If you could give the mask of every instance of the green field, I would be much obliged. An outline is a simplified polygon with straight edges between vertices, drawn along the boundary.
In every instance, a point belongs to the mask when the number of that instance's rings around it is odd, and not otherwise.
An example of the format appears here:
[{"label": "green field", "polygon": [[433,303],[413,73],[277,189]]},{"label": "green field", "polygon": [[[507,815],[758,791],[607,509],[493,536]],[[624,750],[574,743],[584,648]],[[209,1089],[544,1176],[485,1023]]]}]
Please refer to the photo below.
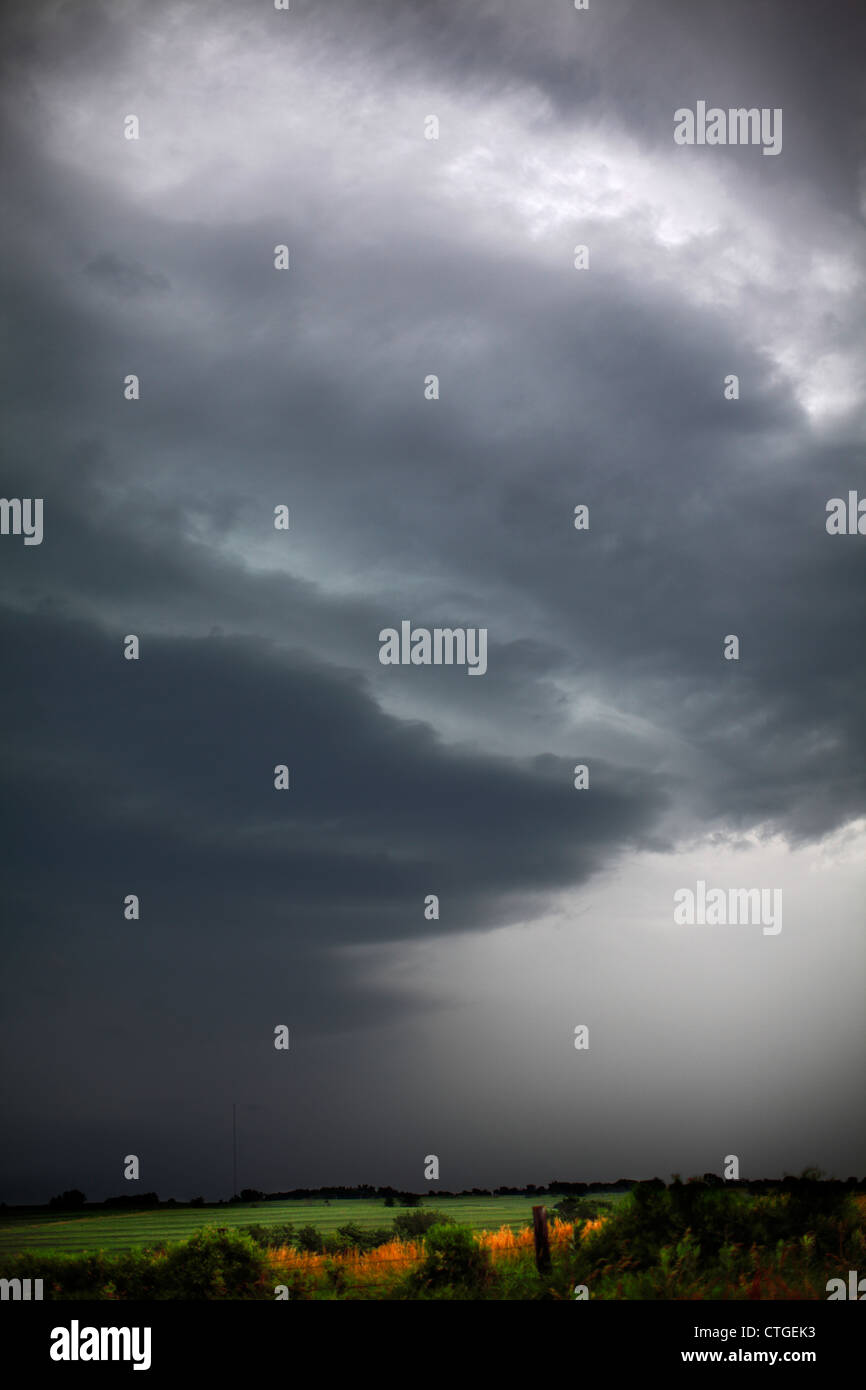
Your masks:
[{"label": "green field", "polygon": [[[826,1300],[831,1290],[849,1290],[853,1271],[861,1269],[866,1235],[866,1194],[849,1183],[807,1178],[753,1190],[704,1181],[638,1184],[627,1198],[599,1193],[583,1212],[611,1207],[609,1219],[568,1226],[566,1239],[551,1241],[550,1268],[537,1268],[530,1228],[516,1242],[498,1233],[502,1226],[528,1226],[530,1207],[542,1197],[430,1197],[429,1204],[458,1222],[393,1240],[393,1219],[418,1213],[373,1199],[316,1199],[125,1212],[97,1207],[71,1214],[21,1209],[0,1211],[0,1270],[7,1281],[43,1280],[45,1297],[61,1301],[270,1300],[277,1295],[296,1301],[386,1299],[570,1300],[579,1285],[595,1300],[783,1301]],[[263,1231],[251,1239],[239,1234],[244,1227],[272,1227],[271,1247]]]},{"label": "green field", "polygon": [[[207,1226],[233,1228],[255,1224],[266,1226],[291,1224],[297,1229],[309,1225],[326,1235],[351,1222],[363,1228],[389,1227],[403,1207],[385,1207],[382,1199],[351,1199],[341,1200],[297,1199],[206,1208],[157,1209],[139,1212],[95,1211],[65,1215],[52,1212],[11,1212],[0,1214],[0,1255],[24,1251],[45,1252],[121,1251],[164,1242],[181,1241]],[[560,1199],[539,1194],[534,1197],[487,1197],[423,1198],[424,1209],[439,1210],[474,1230],[522,1227],[530,1221],[532,1205],[545,1201],[549,1209]],[[616,1201],[622,1194],[606,1194],[598,1200]]]}]

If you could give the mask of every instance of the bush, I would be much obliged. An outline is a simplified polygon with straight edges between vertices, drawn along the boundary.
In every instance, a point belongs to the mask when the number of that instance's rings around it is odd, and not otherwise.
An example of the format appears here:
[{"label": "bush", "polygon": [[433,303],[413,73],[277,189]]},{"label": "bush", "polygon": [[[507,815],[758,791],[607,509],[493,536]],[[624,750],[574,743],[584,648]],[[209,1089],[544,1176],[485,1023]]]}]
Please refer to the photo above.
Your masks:
[{"label": "bush", "polygon": [[295,1238],[295,1245],[298,1250],[304,1253],[320,1254],[324,1252],[324,1243],[321,1236],[314,1226],[308,1225],[299,1230]]},{"label": "bush", "polygon": [[271,1250],[294,1245],[296,1239],[294,1226],[290,1224],[282,1225],[264,1226],[259,1223],[242,1228],[243,1232],[259,1246],[264,1249]]},{"label": "bush", "polygon": [[206,1230],[181,1243],[113,1254],[100,1253],[75,1255],[26,1253],[16,1257],[10,1275],[44,1279],[46,1297],[63,1300],[212,1300],[265,1297],[262,1279],[267,1270],[266,1255],[248,1238],[237,1233],[222,1233]]},{"label": "bush", "polygon": [[331,1254],[339,1254],[354,1251],[363,1253],[368,1252],[390,1241],[394,1235],[389,1228],[365,1229],[352,1222],[337,1229],[336,1234],[324,1238],[325,1252]]},{"label": "bush", "polygon": [[217,1232],[205,1230],[197,1233],[187,1241],[167,1247],[163,1258],[154,1267],[158,1280],[157,1298],[195,1300],[219,1300],[252,1297],[266,1268],[264,1256],[256,1244],[238,1232]]},{"label": "bush", "polygon": [[476,1242],[470,1229],[452,1224],[441,1224],[428,1229],[425,1241],[425,1259],[419,1270],[410,1276],[409,1283],[415,1290],[443,1290],[448,1288],[466,1293],[479,1291],[487,1281],[490,1271],[490,1253]]},{"label": "bush", "polygon": [[162,1298],[218,1300],[251,1296],[265,1269],[264,1257],[253,1241],[238,1232],[214,1232],[205,1230],[179,1245],[170,1247],[158,1266],[163,1287]]},{"label": "bush", "polygon": [[561,1200],[554,1206],[553,1211],[557,1219],[568,1222],[583,1223],[609,1213],[610,1209],[610,1204],[582,1197],[568,1196]]},{"label": "bush", "polygon": [[395,1217],[392,1225],[393,1237],[403,1240],[413,1240],[426,1235],[429,1230],[438,1225],[443,1226],[455,1224],[453,1218],[430,1210],[418,1209],[402,1213]]},{"label": "bush", "polygon": [[839,1264],[852,1269],[863,1240],[862,1223],[855,1200],[836,1185],[792,1181],[789,1190],[751,1193],[742,1188],[718,1187],[698,1180],[676,1181],[668,1188],[639,1183],[602,1226],[588,1238],[577,1242],[573,1270],[574,1282],[589,1283],[594,1297],[631,1298],[779,1299],[824,1297],[826,1280]]}]

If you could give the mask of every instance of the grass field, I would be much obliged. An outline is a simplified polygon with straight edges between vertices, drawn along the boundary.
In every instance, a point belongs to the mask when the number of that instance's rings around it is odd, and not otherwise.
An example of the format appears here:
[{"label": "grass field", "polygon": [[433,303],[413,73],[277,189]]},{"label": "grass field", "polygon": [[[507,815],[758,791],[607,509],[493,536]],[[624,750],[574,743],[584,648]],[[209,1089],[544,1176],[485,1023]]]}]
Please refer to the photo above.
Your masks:
[{"label": "grass field", "polygon": [[[316,1200],[300,1199],[281,1202],[264,1202],[209,1208],[154,1209],[140,1212],[96,1211],[65,1215],[53,1212],[0,1214],[0,1256],[24,1251],[68,1253],[129,1250],[164,1242],[182,1241],[205,1227],[236,1228],[254,1224],[265,1226],[293,1224],[296,1228],[310,1225],[326,1235],[351,1222],[363,1228],[388,1227],[404,1207],[385,1207],[381,1199]],[[545,1201],[550,1209],[560,1197],[538,1194],[534,1197],[486,1197],[424,1198],[421,1204],[425,1209],[442,1211],[473,1230],[519,1229],[531,1221],[531,1206]],[[599,1196],[598,1200],[615,1203],[623,1194],[616,1193]]]},{"label": "grass field", "polygon": [[[573,1221],[550,1222],[550,1266],[538,1268],[529,1216],[534,1197],[430,1198],[428,1204],[460,1224],[425,1223],[423,1211],[388,1206],[376,1199],[297,1200],[218,1207],[68,1214],[18,1211],[0,1213],[0,1271],[6,1281],[43,1280],[46,1298],[64,1301],[261,1300],[397,1299],[572,1300],[577,1289],[594,1300],[824,1300],[848,1289],[851,1271],[863,1270],[866,1247],[866,1194],[843,1182],[793,1179],[786,1188],[754,1191],[704,1181],[638,1184],[628,1196],[572,1205]],[[395,1232],[394,1218],[405,1218]]]}]

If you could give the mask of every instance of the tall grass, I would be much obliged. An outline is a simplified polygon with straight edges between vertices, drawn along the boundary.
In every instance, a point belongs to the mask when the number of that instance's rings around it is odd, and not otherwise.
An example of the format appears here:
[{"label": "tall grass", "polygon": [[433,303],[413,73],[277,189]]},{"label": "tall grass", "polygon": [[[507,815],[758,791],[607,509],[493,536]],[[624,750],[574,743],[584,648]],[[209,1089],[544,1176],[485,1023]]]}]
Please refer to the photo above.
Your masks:
[{"label": "tall grass", "polygon": [[[426,1239],[412,1240],[393,1239],[367,1251],[358,1249],[337,1253],[309,1253],[288,1245],[270,1252],[270,1265],[276,1283],[285,1285],[292,1297],[308,1297],[328,1291],[347,1295],[360,1291],[393,1290],[421,1267],[428,1253]],[[534,1236],[531,1228],[515,1231],[507,1226],[494,1230],[483,1230],[474,1234],[474,1244],[488,1256],[492,1269],[518,1257],[534,1266]],[[550,1250],[554,1257],[570,1250],[577,1234],[599,1228],[603,1219],[584,1223],[580,1229],[575,1223],[553,1220],[549,1227]],[[431,1229],[471,1236],[466,1227],[452,1226]],[[406,1293],[418,1293],[418,1286],[408,1285]]]}]

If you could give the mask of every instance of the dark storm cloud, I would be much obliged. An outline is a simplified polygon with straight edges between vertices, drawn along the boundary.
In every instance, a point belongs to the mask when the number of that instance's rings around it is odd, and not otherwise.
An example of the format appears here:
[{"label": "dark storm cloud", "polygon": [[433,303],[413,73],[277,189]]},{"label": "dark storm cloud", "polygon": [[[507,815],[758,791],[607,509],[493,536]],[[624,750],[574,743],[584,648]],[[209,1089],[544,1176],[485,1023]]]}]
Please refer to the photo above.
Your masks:
[{"label": "dark storm cloud", "polygon": [[151,272],[139,264],[127,263],[114,253],[104,252],[96,257],[85,266],[85,273],[98,282],[104,283],[111,291],[125,298],[156,290],[168,290],[171,284],[165,276]]},{"label": "dark storm cloud", "polygon": [[[440,929],[449,932],[499,921],[509,893],[529,894],[581,880],[600,859],[643,841],[662,796],[652,779],[603,764],[595,766],[592,808],[572,791],[570,769],[550,756],[526,764],[450,751],[421,723],[385,717],[355,676],[311,664],[299,653],[277,653],[258,641],[211,637],[196,642],[142,637],[145,650],[139,664],[123,661],[119,641],[74,622],[33,614],[7,621],[3,647],[18,654],[1,697],[6,759],[17,813],[6,836],[7,869],[57,865],[67,894],[74,880],[94,902],[94,880],[114,879],[113,895],[144,869],[164,901],[192,907],[201,893],[238,912],[252,890],[260,905],[262,931],[278,922],[282,938],[308,942],[312,916],[317,951],[335,943],[405,935],[413,913],[420,912],[419,884],[437,884],[449,902]],[[291,790],[282,795],[273,788],[274,765],[284,762],[291,768]],[[38,828],[52,806],[51,833]],[[59,773],[65,782],[63,797],[53,795]],[[63,672],[62,696],[53,673]]]},{"label": "dark storm cloud", "polygon": [[[232,1083],[281,1111],[289,1101],[283,1086],[272,1091],[260,1065],[274,1023],[289,1017],[297,1049],[315,1049],[316,1037],[418,1018],[446,1003],[418,979],[396,987],[367,981],[337,947],[496,926],[528,913],[554,886],[579,883],[607,858],[648,842],[661,795],[657,782],[596,761],[592,813],[570,786],[570,769],[552,757],[525,763],[450,752],[426,726],[384,717],[356,677],[249,639],[144,640],[140,663],[123,661],[118,638],[46,612],[3,621],[2,650],[16,653],[0,696],[6,812],[1,859],[11,928],[6,939],[8,979],[32,981],[29,991],[3,990],[4,1041],[10,1053],[21,1054],[17,1069],[62,1126],[67,1078],[88,1076],[102,1102],[95,1113],[84,1100],[75,1118],[90,1134],[79,1161],[110,1191],[112,1180],[101,1168],[105,1146],[127,1144],[106,1122],[106,1107],[121,1131],[143,1135],[157,1183],[180,1189],[221,1182],[205,1152],[189,1177],[163,1130],[165,1105],[190,1106],[183,1055],[196,1052],[195,1105],[208,1126]],[[314,1051],[312,1082],[301,1065],[297,1104],[308,1105],[323,1079]],[[13,1170],[6,1178],[26,1193],[53,1164],[41,1156],[26,1176]],[[273,789],[274,763],[285,760],[291,768],[291,790]],[[125,922],[121,908],[130,891],[140,897],[141,920]],[[423,921],[424,895],[440,895],[441,922]],[[46,1022],[35,1037],[29,1027],[36,1015]],[[63,1160],[74,1166],[77,1140]]]},{"label": "dark storm cloud", "polygon": [[[143,622],[155,602],[200,632],[216,623],[334,652],[368,672],[376,671],[377,630],[402,617],[375,592],[336,602],[299,577],[251,575],[188,534],[187,512],[206,517],[213,539],[243,521],[254,527],[256,548],[271,553],[265,530],[274,500],[304,498],[305,523],[342,539],[364,567],[384,552],[393,568],[411,573],[420,552],[440,577],[431,595],[432,621],[477,622],[477,588],[499,589],[488,620],[494,659],[484,685],[490,710],[549,710],[552,673],[684,734],[707,760],[686,799],[713,823],[765,820],[797,836],[833,830],[862,806],[862,649],[849,638],[862,561],[823,531],[825,498],[846,493],[854,455],[804,438],[804,416],[767,368],[712,311],[676,304],[662,291],[600,273],[575,299],[562,296],[560,278],[540,269],[518,291],[481,255],[434,259],[429,280],[399,255],[363,266],[363,285],[377,316],[393,326],[394,347],[365,364],[367,313],[353,276],[337,260],[316,260],[291,305],[343,324],[326,361],[306,358],[304,335],[288,340],[275,359],[272,341],[251,338],[262,298],[229,290],[251,258],[247,232],[223,235],[208,259],[211,293],[229,304],[233,334],[207,343],[206,373],[195,359],[200,347],[167,347],[156,324],[119,326],[91,308],[84,356],[72,276],[47,290],[34,267],[30,297],[19,292],[18,352],[9,366],[19,402],[38,414],[45,387],[31,333],[32,307],[55,356],[69,417],[100,432],[75,438],[62,420],[42,421],[39,458],[28,460],[27,483],[10,457],[7,492],[46,492],[47,537],[39,557],[6,548],[10,595],[42,590],[74,608],[110,605],[117,621]],[[424,362],[407,367],[398,344],[411,331],[429,332],[447,396],[433,422],[417,388]],[[467,377],[439,319],[470,300],[490,342]],[[146,386],[133,424],[116,385],[119,334]],[[179,308],[203,284],[179,238],[170,269]],[[732,360],[749,386],[736,408],[721,399],[718,384]],[[743,636],[743,662],[733,673],[721,661],[721,639],[731,630]],[[575,500],[591,502],[594,529],[578,539],[569,524]],[[549,727],[539,751],[571,755],[574,735]],[[540,624],[532,637],[509,624],[508,610],[522,605]],[[183,467],[167,481],[160,462],[166,442],[183,450]],[[466,706],[461,688],[438,682],[437,699]],[[393,684],[417,690],[416,673],[394,672]],[[256,457],[249,459],[250,420],[255,421]],[[111,381],[116,399],[107,407],[100,394]],[[117,219],[110,203],[98,223]]]}]

